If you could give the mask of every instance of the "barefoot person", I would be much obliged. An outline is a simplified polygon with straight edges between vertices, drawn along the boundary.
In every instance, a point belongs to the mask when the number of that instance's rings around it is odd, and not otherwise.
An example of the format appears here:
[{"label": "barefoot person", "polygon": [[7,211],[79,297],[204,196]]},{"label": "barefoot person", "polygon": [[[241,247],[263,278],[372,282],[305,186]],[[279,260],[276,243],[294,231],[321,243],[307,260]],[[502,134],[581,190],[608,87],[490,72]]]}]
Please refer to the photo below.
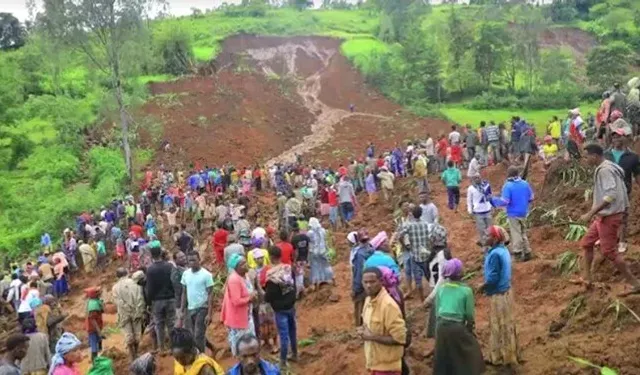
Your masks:
[{"label": "barefoot person", "polygon": [[592,209],[581,217],[582,221],[589,222],[595,217],[582,241],[582,246],[585,252],[585,281],[589,287],[592,281],[591,269],[594,257],[594,247],[596,242],[600,241],[600,250],[605,258],[609,259],[632,287],[632,289],[623,295],[640,293],[640,282],[631,273],[627,264],[617,250],[618,236],[619,230],[623,220],[623,216],[629,205],[629,201],[624,180],[624,170],[614,163],[604,158],[604,152],[602,146],[595,144],[590,144],[585,147],[588,163],[596,167],[594,177],[593,200]]}]

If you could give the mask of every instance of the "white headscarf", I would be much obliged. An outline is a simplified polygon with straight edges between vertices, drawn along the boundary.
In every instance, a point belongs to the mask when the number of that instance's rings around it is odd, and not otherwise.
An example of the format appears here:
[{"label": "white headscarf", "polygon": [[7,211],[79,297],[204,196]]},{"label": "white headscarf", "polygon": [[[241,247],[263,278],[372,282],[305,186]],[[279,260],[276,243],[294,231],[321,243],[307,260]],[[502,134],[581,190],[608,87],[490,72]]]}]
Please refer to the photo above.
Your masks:
[{"label": "white headscarf", "polygon": [[310,228],[313,230],[318,230],[322,228],[322,227],[318,219],[314,217],[310,218],[308,223]]}]

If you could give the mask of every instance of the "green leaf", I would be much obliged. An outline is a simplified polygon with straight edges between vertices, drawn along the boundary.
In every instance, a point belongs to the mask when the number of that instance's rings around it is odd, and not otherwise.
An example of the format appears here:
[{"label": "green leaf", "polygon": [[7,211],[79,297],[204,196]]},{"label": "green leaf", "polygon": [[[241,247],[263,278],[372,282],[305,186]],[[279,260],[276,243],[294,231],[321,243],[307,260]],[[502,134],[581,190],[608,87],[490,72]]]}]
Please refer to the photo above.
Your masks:
[{"label": "green leaf", "polygon": [[600,373],[602,375],[618,375],[618,372],[610,368],[606,367],[602,367]]},{"label": "green leaf", "polygon": [[581,365],[596,368],[600,368],[599,366],[595,365],[587,360],[582,358],[569,356],[568,358],[577,363]]}]

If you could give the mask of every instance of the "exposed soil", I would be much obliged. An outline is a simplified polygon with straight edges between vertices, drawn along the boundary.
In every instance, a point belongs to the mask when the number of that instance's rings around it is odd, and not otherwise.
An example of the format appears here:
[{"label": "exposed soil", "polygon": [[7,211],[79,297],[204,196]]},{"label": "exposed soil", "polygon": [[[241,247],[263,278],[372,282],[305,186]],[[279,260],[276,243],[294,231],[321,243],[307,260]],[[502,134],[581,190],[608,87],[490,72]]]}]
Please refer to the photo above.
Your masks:
[{"label": "exposed soil", "polygon": [[[290,160],[296,153],[313,162],[335,164],[363,155],[366,144],[372,140],[381,150],[410,139],[447,130],[448,125],[443,121],[414,118],[367,87],[357,73],[338,52],[339,42],[328,38],[288,38],[237,36],[227,40],[216,66],[220,69],[217,77],[196,77],[171,83],[152,85],[153,93],[187,93],[177,97],[180,104],[167,108],[156,101],[146,106],[145,111],[159,117],[165,124],[165,138],[171,142],[171,152],[159,154],[157,162],[173,165],[199,160],[204,163],[220,164],[225,162],[248,163],[261,160],[271,162]],[[617,318],[614,310],[608,308],[625,285],[607,262],[595,270],[596,279],[605,284],[588,293],[555,270],[557,256],[567,250],[579,251],[578,243],[564,241],[567,228],[538,224],[529,233],[536,260],[514,264],[513,283],[519,340],[524,361],[518,370],[518,374],[587,374],[566,358],[571,355],[616,368],[623,374],[636,374],[640,365],[637,321],[622,307]],[[324,289],[304,298],[297,307],[299,340],[313,338],[314,343],[301,349],[300,361],[292,366],[292,373],[328,374],[365,374],[362,342],[355,337],[350,289],[351,277],[345,231],[333,233],[337,251],[337,262],[334,268],[337,286]],[[457,214],[447,209],[445,188],[435,178],[431,178],[432,195],[447,229],[453,254],[463,260],[473,286],[481,284],[483,255],[476,245],[474,221],[462,210]],[[362,196],[353,228],[366,227],[372,235],[381,230],[393,232],[392,211],[402,199],[415,200],[416,192],[411,180],[400,180],[392,202],[367,206]],[[428,355],[434,342],[424,338],[426,315],[418,300],[407,302],[413,342],[408,352],[408,362],[414,374],[431,374],[431,359]],[[541,163],[534,163],[529,179],[538,195],[536,205],[563,203],[578,213],[585,204],[583,194],[555,188],[557,181],[546,180]],[[209,327],[208,335],[218,349],[216,357],[225,367],[231,364],[225,330],[218,322]],[[476,295],[477,333],[484,349],[488,343],[488,301],[485,296]],[[484,170],[495,191],[499,191],[506,176],[506,166],[498,165]],[[271,217],[274,196],[271,192],[257,197],[262,216]],[[292,90],[287,97],[275,88],[285,75],[296,75]],[[113,332],[105,346],[122,350],[122,336]],[[83,311],[82,299],[76,294],[66,303],[74,311]],[[638,251],[633,248],[627,256],[632,260],[632,270],[640,275]],[[172,374],[171,358],[161,358],[159,374]],[[202,115],[213,120],[209,129],[201,129],[192,123]],[[640,297],[628,297],[622,301],[634,311],[640,311]],[[111,269],[98,283],[107,287],[114,282]],[[74,282],[77,290],[90,285],[90,281],[85,278]],[[122,359],[118,361],[118,373],[126,373]],[[638,228],[638,214],[634,211],[632,228]],[[634,234],[630,243],[640,244],[640,237]],[[639,198],[636,190],[633,200],[637,211]],[[350,103],[356,105],[355,114],[347,110]],[[71,320],[72,328],[79,329],[77,321]],[[466,189],[463,185],[463,203]]]},{"label": "exposed soil", "polygon": [[539,38],[539,45],[544,48],[559,47],[564,48],[572,52],[573,55],[576,59],[576,63],[580,66],[584,66],[586,63],[586,55],[591,49],[597,45],[596,39],[590,34],[580,29],[568,27],[554,27],[543,30]]}]

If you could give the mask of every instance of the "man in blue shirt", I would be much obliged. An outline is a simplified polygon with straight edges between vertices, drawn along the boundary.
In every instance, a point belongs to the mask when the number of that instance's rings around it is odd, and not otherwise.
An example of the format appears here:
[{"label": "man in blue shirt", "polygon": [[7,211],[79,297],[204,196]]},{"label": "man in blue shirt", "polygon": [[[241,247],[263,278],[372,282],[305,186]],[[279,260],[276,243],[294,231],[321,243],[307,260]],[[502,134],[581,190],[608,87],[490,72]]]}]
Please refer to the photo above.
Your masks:
[{"label": "man in blue shirt", "polygon": [[493,206],[500,207],[505,207],[509,224],[512,247],[512,251],[521,261],[525,262],[531,259],[531,249],[527,234],[526,221],[529,211],[529,205],[534,197],[533,191],[528,182],[520,178],[518,168],[514,166],[508,168],[507,181],[503,187],[501,197],[492,197]]},{"label": "man in blue shirt", "polygon": [[281,375],[280,369],[271,363],[262,359],[260,355],[260,343],[256,336],[247,333],[238,339],[237,344],[236,353],[238,353],[238,358],[239,362],[230,369],[227,373],[229,375]]}]

